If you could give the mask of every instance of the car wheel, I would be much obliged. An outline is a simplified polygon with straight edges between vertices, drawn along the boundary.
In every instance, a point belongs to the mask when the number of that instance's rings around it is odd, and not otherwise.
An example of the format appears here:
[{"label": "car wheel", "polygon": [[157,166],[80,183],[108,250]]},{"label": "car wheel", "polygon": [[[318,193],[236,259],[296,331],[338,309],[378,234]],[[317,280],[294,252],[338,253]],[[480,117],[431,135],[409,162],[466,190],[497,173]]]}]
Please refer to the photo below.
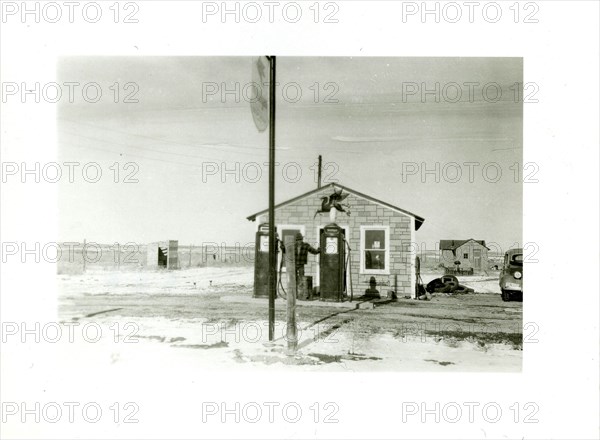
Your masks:
[{"label": "car wheel", "polygon": [[448,293],[449,292],[453,292],[459,288],[459,284],[458,280],[455,276],[451,275],[446,275],[442,277],[442,282],[446,285]]},{"label": "car wheel", "polygon": [[506,302],[510,301],[510,292],[505,290],[502,290],[502,295],[501,293],[502,299],[502,300]]}]

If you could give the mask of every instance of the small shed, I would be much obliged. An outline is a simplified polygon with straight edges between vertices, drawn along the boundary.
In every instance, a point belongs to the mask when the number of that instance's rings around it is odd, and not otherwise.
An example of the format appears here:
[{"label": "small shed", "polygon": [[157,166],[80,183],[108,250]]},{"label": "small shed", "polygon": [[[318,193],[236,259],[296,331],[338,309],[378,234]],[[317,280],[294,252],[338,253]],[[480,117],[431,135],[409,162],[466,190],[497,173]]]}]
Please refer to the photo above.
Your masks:
[{"label": "small shed", "polygon": [[166,240],[168,241],[154,242],[147,245],[147,267],[152,268],[165,268],[171,270],[179,268],[178,249],[178,240]]},{"label": "small shed", "polygon": [[[275,206],[275,225],[281,239],[300,231],[304,237],[304,241],[315,247],[319,246],[319,238],[324,229],[330,222],[328,214],[314,215],[321,206],[321,198],[340,190],[349,195],[344,201],[350,206],[351,216],[339,211],[335,224],[342,228],[351,250],[350,267],[346,272],[346,286],[352,285],[355,297],[362,295],[370,286],[371,278],[375,278],[376,284],[381,296],[385,296],[389,290],[395,290],[399,297],[409,296],[414,298],[416,279],[415,253],[411,245],[415,241],[415,231],[419,229],[424,222],[424,218],[405,210],[340,184],[333,183],[300,195]],[[305,267],[305,275],[313,277],[313,286],[319,283],[319,256],[311,257]],[[270,220],[266,209],[248,217],[248,220],[257,222],[257,226]]]},{"label": "small shed", "polygon": [[[462,270],[472,270],[474,272],[479,272],[488,269],[488,253],[489,249],[484,240],[466,239],[468,240],[440,240],[440,250],[441,254],[440,259],[444,267],[450,269],[456,269],[456,265]],[[457,261],[461,264],[456,264]]]}]

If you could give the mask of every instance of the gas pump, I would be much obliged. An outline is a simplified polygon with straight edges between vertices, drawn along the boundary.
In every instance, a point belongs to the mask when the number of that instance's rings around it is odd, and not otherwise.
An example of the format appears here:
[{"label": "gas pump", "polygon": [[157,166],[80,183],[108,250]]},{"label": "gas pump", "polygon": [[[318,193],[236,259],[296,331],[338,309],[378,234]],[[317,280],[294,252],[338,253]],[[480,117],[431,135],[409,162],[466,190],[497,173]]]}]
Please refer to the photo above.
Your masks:
[{"label": "gas pump", "polygon": [[[254,289],[253,296],[255,298],[269,298],[269,223],[264,223],[260,225],[256,234],[255,249]],[[277,245],[276,247],[276,253],[278,250]],[[277,232],[276,227],[274,232]]]},{"label": "gas pump", "polygon": [[320,247],[321,251],[320,258],[320,289],[321,301],[339,302],[343,301],[344,288],[345,282],[345,238],[342,229],[335,224],[330,224],[325,226],[320,238]]}]

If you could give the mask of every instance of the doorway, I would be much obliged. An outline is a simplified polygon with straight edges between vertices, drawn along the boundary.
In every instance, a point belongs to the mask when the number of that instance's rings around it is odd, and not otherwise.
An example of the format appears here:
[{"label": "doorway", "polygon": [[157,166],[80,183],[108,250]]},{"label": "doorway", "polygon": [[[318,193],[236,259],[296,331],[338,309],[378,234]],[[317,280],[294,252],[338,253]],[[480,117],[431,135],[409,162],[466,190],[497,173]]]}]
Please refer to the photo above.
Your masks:
[{"label": "doorway", "polygon": [[481,257],[481,249],[474,249],[473,252],[474,264],[474,268],[477,270],[481,270],[481,262],[482,264]]}]

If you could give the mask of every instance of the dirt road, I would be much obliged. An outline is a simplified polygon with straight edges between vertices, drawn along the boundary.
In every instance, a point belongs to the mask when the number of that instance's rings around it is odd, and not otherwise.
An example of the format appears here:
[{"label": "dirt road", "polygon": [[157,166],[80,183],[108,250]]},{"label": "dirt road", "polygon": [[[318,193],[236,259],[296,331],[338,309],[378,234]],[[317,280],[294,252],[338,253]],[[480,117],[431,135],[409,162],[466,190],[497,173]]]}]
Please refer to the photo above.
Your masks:
[{"label": "dirt road", "polygon": [[[522,354],[522,302],[503,303],[498,294],[484,293],[451,296],[437,295],[430,302],[405,299],[379,304],[373,309],[346,309],[335,307],[317,307],[299,301],[298,309],[300,355],[293,357],[285,356],[285,302],[279,298],[276,303],[276,343],[272,346],[265,344],[268,340],[267,308],[264,301],[251,300],[251,286],[244,281],[234,284],[211,285],[199,292],[187,290],[167,293],[134,292],[134,284],[126,294],[91,294],[72,286],[59,302],[59,316],[62,321],[83,323],[92,322],[103,326],[131,324],[127,334],[152,348],[159,344],[174,349],[202,350],[202,359],[219,360],[219,364],[233,367],[266,366],[290,364],[313,370],[345,369],[398,371],[398,369],[424,371],[443,369],[462,371],[520,371]],[[237,297],[245,302],[226,301],[222,299]]]}]

